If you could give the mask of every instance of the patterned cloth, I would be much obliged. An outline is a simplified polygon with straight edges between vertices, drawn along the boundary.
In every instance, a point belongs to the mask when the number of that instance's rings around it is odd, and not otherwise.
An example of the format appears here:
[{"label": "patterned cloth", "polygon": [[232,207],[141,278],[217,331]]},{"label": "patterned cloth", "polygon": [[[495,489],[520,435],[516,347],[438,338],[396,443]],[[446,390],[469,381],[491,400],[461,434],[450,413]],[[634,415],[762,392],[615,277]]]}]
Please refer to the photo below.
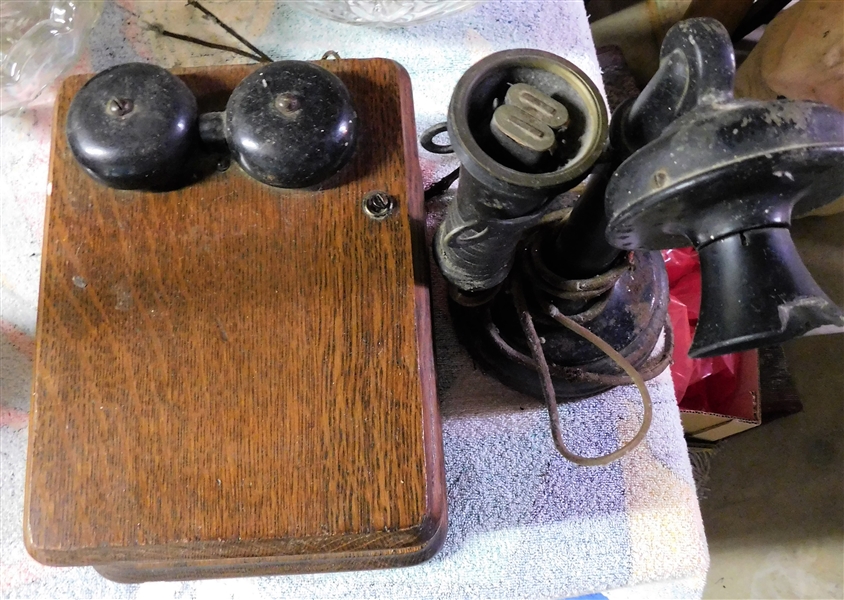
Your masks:
[{"label": "patterned cloth", "polygon": [[[0,118],[0,504],[0,593],[1,597],[170,599],[177,598],[560,598],[603,591],[607,598],[700,597],[708,564],[707,548],[669,372],[648,384],[655,403],[653,426],[645,443],[621,461],[605,467],[583,469],[566,462],[553,449],[544,408],[534,400],[511,391],[477,371],[453,335],[443,297],[442,282],[435,273],[434,309],[449,509],[449,532],[443,550],[428,563],[408,568],[370,572],[128,585],[109,583],[90,568],[46,568],[30,559],[23,546],[21,532],[29,391],[33,354],[51,118],[48,92],[40,104],[21,114]],[[427,25],[395,30],[364,29],[320,20],[271,1],[207,2],[208,7],[273,58],[314,59],[331,49],[346,57],[384,56],[401,62],[412,76],[418,131],[444,119],[451,91],[460,75],[475,61],[496,50],[531,46],[565,56],[597,81],[600,75],[582,2],[493,0],[469,12]],[[125,61],[150,61],[169,67],[246,62],[242,57],[157,36],[145,24],[159,23],[169,30],[236,46],[236,42],[184,2],[109,1],[75,72],[96,71]],[[640,402],[634,388],[621,388],[560,410],[571,448],[586,455],[607,452],[632,435],[639,424]],[[420,153],[426,185],[456,166],[453,158]]]}]

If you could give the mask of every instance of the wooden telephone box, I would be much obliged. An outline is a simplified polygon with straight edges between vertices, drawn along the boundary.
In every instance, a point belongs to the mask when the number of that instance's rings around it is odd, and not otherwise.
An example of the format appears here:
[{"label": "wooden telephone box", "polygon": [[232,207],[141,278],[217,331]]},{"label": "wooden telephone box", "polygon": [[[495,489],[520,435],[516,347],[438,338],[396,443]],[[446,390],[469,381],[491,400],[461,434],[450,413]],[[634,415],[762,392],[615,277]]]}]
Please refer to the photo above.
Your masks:
[{"label": "wooden telephone box", "polygon": [[[94,181],[75,163],[64,134],[68,104],[89,76],[70,77],[57,98],[48,193],[26,483],[25,542],[31,555],[47,565],[93,565],[103,576],[121,582],[379,568],[414,564],[433,556],[445,538],[446,511],[441,438],[433,364],[423,201],[409,76],[400,65],[385,59],[320,61],[346,84],[359,117],[362,134],[352,161],[329,186],[304,191],[273,188],[249,178],[236,164],[179,190],[161,193],[113,190]],[[232,90],[256,66],[231,66],[178,72],[197,97],[200,111],[220,110]],[[376,190],[395,198],[395,212],[380,221],[363,210],[363,197]]]}]

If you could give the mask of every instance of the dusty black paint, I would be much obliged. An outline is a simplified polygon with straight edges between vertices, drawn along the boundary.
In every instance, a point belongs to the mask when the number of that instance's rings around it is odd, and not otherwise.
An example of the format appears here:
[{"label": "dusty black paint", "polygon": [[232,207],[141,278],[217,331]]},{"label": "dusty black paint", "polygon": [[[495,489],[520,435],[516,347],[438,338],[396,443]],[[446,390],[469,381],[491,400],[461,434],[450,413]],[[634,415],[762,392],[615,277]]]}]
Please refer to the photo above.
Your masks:
[{"label": "dusty black paint", "polygon": [[68,111],[66,130],[69,146],[77,161],[93,176],[111,187],[126,189],[150,189],[168,185],[180,172],[195,138],[197,114],[196,98],[181,80],[161,67],[140,63],[128,63],[105,70],[94,77],[76,95]]}]

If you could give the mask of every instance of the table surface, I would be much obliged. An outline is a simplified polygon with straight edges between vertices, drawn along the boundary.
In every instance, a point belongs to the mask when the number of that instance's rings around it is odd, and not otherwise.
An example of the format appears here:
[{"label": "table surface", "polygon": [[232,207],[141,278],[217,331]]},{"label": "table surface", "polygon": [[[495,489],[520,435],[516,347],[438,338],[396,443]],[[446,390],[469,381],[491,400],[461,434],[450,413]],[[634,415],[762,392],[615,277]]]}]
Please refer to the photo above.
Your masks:
[{"label": "table surface", "polygon": [[[701,593],[708,564],[706,543],[669,373],[648,384],[655,401],[654,423],[645,444],[619,462],[600,468],[574,467],[557,455],[550,440],[545,410],[534,400],[515,393],[478,371],[454,337],[445,306],[442,281],[434,272],[434,319],[449,506],[449,533],[443,550],[430,562],[411,568],[374,572],[123,586],[105,581],[89,568],[51,569],[33,561],[23,548],[21,530],[29,400],[52,112],[48,93],[29,110],[0,119],[0,421],[0,594],[18,597],[105,597],[138,598],[215,597],[564,597],[605,590],[608,597],[698,597]],[[273,58],[316,59],[329,49],[347,57],[385,56],[403,64],[412,76],[418,131],[444,119],[451,91],[460,75],[473,63],[497,49],[532,46],[564,56],[600,82],[600,74],[582,2],[494,0],[444,21],[402,29],[370,29],[332,23],[296,11],[281,3],[256,0],[206,3],[208,7]],[[154,35],[144,23],[161,23],[169,29],[219,43],[237,43],[184,2],[109,1],[74,72],[90,72],[128,61],[154,62],[169,67],[242,63],[248,59]],[[638,398],[631,388],[621,388],[561,410],[573,449],[595,454],[611,450],[638,427]],[[455,159],[419,152],[426,186],[455,167]]]}]

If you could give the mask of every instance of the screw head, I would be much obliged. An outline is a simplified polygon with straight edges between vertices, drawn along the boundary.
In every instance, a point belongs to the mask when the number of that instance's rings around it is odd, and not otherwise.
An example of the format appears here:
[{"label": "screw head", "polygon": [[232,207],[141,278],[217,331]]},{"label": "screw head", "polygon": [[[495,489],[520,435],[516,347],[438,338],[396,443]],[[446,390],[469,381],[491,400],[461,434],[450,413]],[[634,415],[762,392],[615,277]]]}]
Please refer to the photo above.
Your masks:
[{"label": "screw head", "polygon": [[110,115],[118,117],[126,116],[134,110],[134,103],[132,99],[126,98],[112,98],[107,104],[107,110]]},{"label": "screw head", "polygon": [[227,154],[220,157],[217,163],[216,168],[217,172],[224,172],[230,168],[231,160],[231,156]]},{"label": "screw head", "polygon": [[278,111],[283,115],[287,117],[294,117],[301,109],[301,103],[298,97],[294,93],[286,92],[278,95],[275,100],[275,105]]},{"label": "screw head", "polygon": [[394,197],[382,191],[373,191],[365,195],[363,201],[363,210],[369,217],[375,220],[382,220],[386,218],[395,211],[396,201]]}]

